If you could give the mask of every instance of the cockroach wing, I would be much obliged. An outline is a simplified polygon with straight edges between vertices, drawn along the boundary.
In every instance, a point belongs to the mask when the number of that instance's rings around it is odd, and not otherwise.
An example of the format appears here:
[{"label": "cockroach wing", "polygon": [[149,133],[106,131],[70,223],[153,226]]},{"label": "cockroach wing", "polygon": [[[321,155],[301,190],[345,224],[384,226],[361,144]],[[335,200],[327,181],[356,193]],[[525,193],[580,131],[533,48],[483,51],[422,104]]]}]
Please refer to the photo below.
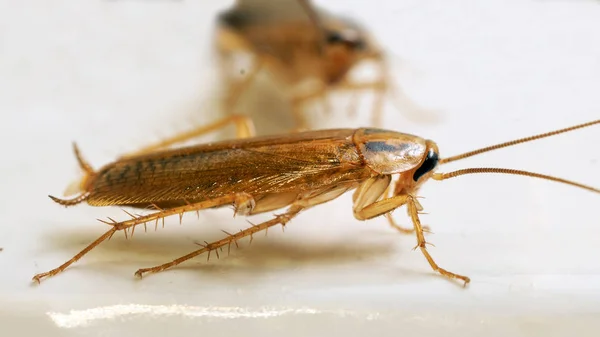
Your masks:
[{"label": "cockroach wing", "polygon": [[312,131],[283,136],[263,137],[236,140],[163,151],[120,160],[102,168],[87,188],[90,194],[87,202],[93,205],[138,205],[154,203],[158,205],[174,205],[186,202],[205,200],[237,193],[246,193],[257,196],[266,194],[309,191],[357,181],[372,173],[365,169],[352,138],[355,130],[340,130]]}]

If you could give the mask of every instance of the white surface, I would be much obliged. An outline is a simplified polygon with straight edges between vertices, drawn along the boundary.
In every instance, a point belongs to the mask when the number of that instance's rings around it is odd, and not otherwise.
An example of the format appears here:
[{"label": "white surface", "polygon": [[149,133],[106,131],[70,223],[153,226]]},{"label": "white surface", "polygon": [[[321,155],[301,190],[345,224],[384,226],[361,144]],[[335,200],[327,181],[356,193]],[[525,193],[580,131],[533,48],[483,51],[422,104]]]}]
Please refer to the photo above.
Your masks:
[{"label": "white surface", "polygon": [[[124,217],[119,209],[82,206],[65,209],[51,202],[45,195],[58,194],[79,174],[69,146],[75,139],[96,168],[117,155],[184,128],[190,119],[209,120],[211,90],[210,41],[213,15],[230,3],[179,1],[34,1],[3,1],[0,5],[0,103],[2,135],[0,257],[0,336],[26,332],[47,336],[70,335],[241,335],[246,336],[387,335],[528,336],[596,335],[600,325],[600,236],[598,195],[559,184],[507,176],[471,176],[445,182],[430,182],[422,191],[426,223],[433,227],[431,253],[441,266],[473,278],[467,290],[433,274],[420,252],[412,252],[414,237],[397,235],[382,218],[360,223],[351,216],[350,194],[303,214],[288,225],[284,234],[278,229],[220,260],[199,258],[176,269],[139,280],[132,278],[135,269],[162,263],[196,248],[193,242],[221,238],[221,229],[234,230],[247,226],[243,219],[232,220],[230,210],[204,211],[199,220],[187,215],[181,227],[173,220],[157,232],[137,233],[132,241],[117,237],[102,245],[63,274],[31,287],[30,278],[65,261],[106,229],[94,219],[107,216]],[[600,3],[593,1],[387,1],[386,2],[330,1],[327,8],[344,11],[365,24],[400,62],[395,78],[422,105],[440,111],[445,121],[436,125],[412,124],[391,108],[386,113],[386,127],[422,135],[437,141],[443,156],[600,117]],[[600,131],[597,127],[471,159],[452,167],[501,166],[535,170],[599,186]],[[401,223],[408,224],[404,210],[394,213]],[[346,126],[356,121],[342,115]],[[322,123],[335,124],[334,116]]]}]

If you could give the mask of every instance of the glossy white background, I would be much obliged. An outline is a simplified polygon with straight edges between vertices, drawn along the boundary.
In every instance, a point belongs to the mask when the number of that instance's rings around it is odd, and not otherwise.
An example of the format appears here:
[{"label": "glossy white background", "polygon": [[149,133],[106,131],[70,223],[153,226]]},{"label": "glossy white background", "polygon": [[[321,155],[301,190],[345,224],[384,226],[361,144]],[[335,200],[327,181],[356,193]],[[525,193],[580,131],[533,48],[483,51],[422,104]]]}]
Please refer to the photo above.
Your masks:
[{"label": "glossy white background", "polygon": [[[81,206],[65,209],[49,201],[47,194],[58,194],[79,175],[70,147],[77,140],[85,157],[97,168],[120,154],[217,116],[214,104],[216,70],[211,60],[211,37],[214,15],[231,4],[205,1],[6,1],[0,3],[0,129],[2,137],[0,255],[0,335],[13,335],[227,335],[262,336],[363,335],[558,336],[566,335],[593,336],[600,327],[600,236],[599,195],[558,184],[510,176],[474,176],[427,184],[421,192],[428,215],[422,220],[433,228],[431,253],[441,266],[473,278],[467,290],[433,274],[420,253],[411,251],[416,239],[395,233],[382,218],[360,223],[351,216],[350,194],[302,214],[287,226],[284,234],[277,228],[217,260],[202,256],[175,269],[139,280],[132,277],[135,269],[162,263],[196,249],[194,242],[222,238],[221,229],[232,231],[247,226],[245,219],[233,219],[227,209],[186,216],[181,227],[172,219],[163,230],[136,233],[132,241],[119,236],[99,247],[65,273],[32,287],[30,277],[62,263],[106,230],[95,218],[110,216],[125,218],[121,210]],[[348,14],[366,25],[392,55],[395,79],[418,104],[438,112],[439,123],[412,123],[388,105],[384,126],[436,140],[443,155],[600,118],[600,4],[595,1],[402,1],[327,1],[326,8]],[[474,158],[445,169],[473,166],[504,166],[539,171],[599,186],[600,130],[596,127]],[[317,126],[357,126],[367,119],[365,110],[354,119],[341,110],[320,120]],[[394,214],[401,224],[409,224],[403,209]],[[283,113],[270,121],[289,123]]]}]

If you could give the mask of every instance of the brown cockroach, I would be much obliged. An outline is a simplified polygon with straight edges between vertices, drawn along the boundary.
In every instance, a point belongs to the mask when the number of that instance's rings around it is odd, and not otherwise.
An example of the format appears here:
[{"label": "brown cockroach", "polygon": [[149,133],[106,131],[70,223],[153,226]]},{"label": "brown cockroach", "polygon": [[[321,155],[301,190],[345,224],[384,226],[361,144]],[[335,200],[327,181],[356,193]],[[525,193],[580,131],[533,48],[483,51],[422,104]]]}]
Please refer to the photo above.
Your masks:
[{"label": "brown cockroach", "polygon": [[[112,220],[106,222],[111,228],[79,253],[57,268],[34,276],[35,281],[58,274],[116,232],[131,230],[140,225],[161,220],[168,216],[211,208],[233,205],[237,215],[247,216],[288,207],[286,211],[270,220],[239,231],[165,264],[149,268],[140,269],[134,274],[140,277],[145,273],[161,271],[179,264],[200,254],[216,250],[275,225],[285,225],[302,211],[334,199],[353,189],[353,213],[356,219],[364,221],[384,214],[393,226],[403,232],[415,232],[417,240],[417,246],[435,271],[446,277],[463,281],[465,285],[471,281],[468,277],[451,272],[438,266],[428,252],[419,214],[423,209],[416,197],[419,189],[428,179],[443,180],[467,174],[488,173],[510,174],[539,178],[562,183],[600,193],[599,189],[563,179],[532,172],[502,168],[469,168],[447,173],[435,173],[437,166],[486,152],[599,124],[599,120],[486,147],[447,158],[440,158],[438,147],[433,141],[408,134],[372,128],[319,130],[272,136],[248,137],[249,126],[243,127],[248,118],[229,118],[202,129],[207,132],[234,121],[241,131],[237,135],[245,138],[179,148],[158,150],[153,147],[121,158],[96,171],[84,161],[75,146],[75,155],[85,175],[80,184],[80,194],[72,199],[49,198],[62,205],[71,206],[85,201],[92,206],[124,206],[136,208],[153,208],[155,212],[145,215],[131,215],[130,219],[119,222]],[[395,224],[389,213],[403,205],[407,207],[408,215],[413,225],[413,229],[404,229]],[[397,180],[392,184],[392,176],[397,176]]]},{"label": "brown cockroach", "polygon": [[[224,71],[224,78],[227,84],[228,90],[225,106],[226,112],[236,112],[236,106],[244,92],[262,70],[266,70],[277,81],[282,84],[290,103],[297,129],[305,129],[307,125],[303,110],[306,103],[319,100],[324,103],[324,108],[328,110],[327,95],[330,90],[373,90],[375,94],[372,113],[372,125],[380,125],[384,93],[394,89],[398,95],[403,94],[396,88],[392,88],[382,51],[365,29],[351,20],[327,12],[315,6],[308,0],[237,0],[233,7],[217,16],[216,46],[222,70],[232,69],[231,65],[240,54],[252,55],[252,64],[248,70],[243,71],[244,75],[242,79],[237,78],[240,71],[236,70],[236,78]],[[378,68],[379,78],[365,83],[358,83],[347,76],[351,70],[364,61],[372,61]],[[413,110],[418,109],[415,104],[405,99],[406,107]]]}]

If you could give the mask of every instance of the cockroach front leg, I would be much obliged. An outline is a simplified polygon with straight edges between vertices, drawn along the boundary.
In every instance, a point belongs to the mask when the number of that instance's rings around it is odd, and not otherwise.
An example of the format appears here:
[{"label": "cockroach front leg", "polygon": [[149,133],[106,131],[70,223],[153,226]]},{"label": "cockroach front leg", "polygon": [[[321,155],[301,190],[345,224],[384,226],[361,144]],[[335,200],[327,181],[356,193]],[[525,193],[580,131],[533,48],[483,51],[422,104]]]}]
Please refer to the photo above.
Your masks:
[{"label": "cockroach front leg", "polygon": [[[399,231],[400,233],[405,234],[411,234],[415,232],[414,226],[413,228],[405,228],[397,224],[392,215],[392,212],[389,212],[384,214],[384,215],[388,221],[391,227]],[[389,192],[389,186],[388,188],[384,194],[383,198],[386,199],[390,197]],[[426,232],[430,231],[428,226],[423,226],[423,227]]]},{"label": "cockroach front leg", "polygon": [[379,216],[383,214],[388,220],[389,224],[403,234],[413,234],[414,228],[408,229],[401,227],[395,223],[391,215],[391,211],[403,205],[403,203],[397,204],[396,201],[401,201],[404,199],[394,199],[389,196],[391,177],[386,175],[370,178],[364,182],[358,187],[353,196],[353,206],[354,216],[360,220],[364,220]]},{"label": "cockroach front leg", "polygon": [[[372,203],[365,203],[365,200],[372,198],[386,181],[385,176],[371,178],[366,181],[359,187],[355,193],[354,202],[355,203],[354,216],[359,220],[365,220],[389,213],[395,209],[406,204],[408,209],[408,213],[413,223],[417,239],[417,245],[425,257],[431,266],[433,270],[448,278],[462,280],[465,286],[471,281],[468,277],[450,272],[438,266],[429,253],[426,248],[426,242],[424,236],[424,229],[419,220],[418,213],[423,209],[419,202],[413,196],[405,194],[396,195],[392,197],[383,199]],[[370,194],[370,190],[375,191]],[[379,199],[378,195],[375,200]]]},{"label": "cockroach front leg", "polygon": [[466,276],[461,275],[450,272],[449,271],[438,266],[429,253],[426,247],[427,243],[425,239],[423,231],[418,214],[419,214],[419,208],[421,208],[417,200],[412,196],[406,196],[406,201],[408,214],[413,222],[415,228],[417,240],[417,245],[415,249],[418,247],[421,251],[429,263],[433,270],[448,278],[453,279],[458,279],[463,281],[465,286],[470,282],[470,278]]}]

